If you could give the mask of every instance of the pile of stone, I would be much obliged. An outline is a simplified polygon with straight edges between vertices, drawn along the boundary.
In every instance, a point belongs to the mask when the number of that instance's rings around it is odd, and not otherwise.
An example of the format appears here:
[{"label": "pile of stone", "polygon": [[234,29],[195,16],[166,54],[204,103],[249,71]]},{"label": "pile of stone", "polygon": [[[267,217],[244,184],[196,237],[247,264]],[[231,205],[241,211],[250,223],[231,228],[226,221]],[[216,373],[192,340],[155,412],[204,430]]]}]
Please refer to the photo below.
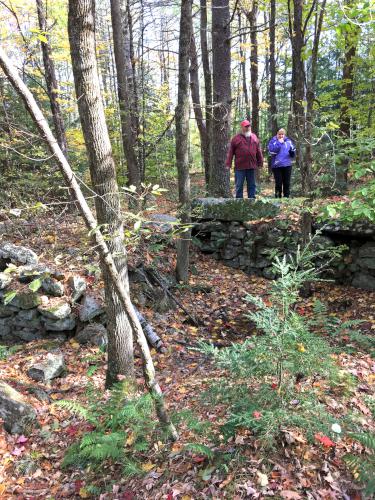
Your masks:
[{"label": "pile of stone", "polygon": [[[294,255],[298,246],[302,244],[302,231],[290,227],[285,220],[275,218],[280,209],[278,205],[271,202],[244,200],[206,198],[195,200],[195,225],[193,229],[193,240],[202,252],[208,253],[231,267],[240,269],[249,274],[272,279],[276,276],[272,264],[276,255]],[[313,230],[322,229],[322,234],[314,238],[313,247],[317,250],[328,250],[336,246],[345,245],[346,249],[340,256],[331,262],[328,276],[338,282],[369,290],[375,290],[375,226],[367,224],[356,224],[349,226],[338,223],[323,227],[313,226]],[[332,257],[329,252],[324,256],[316,260],[319,267]]]},{"label": "pile of stone", "polygon": [[77,339],[85,342],[92,337],[96,343],[106,344],[106,318],[103,297],[93,295],[88,292],[85,278],[75,275],[67,277],[64,273],[50,267],[40,264],[37,255],[30,249],[9,243],[2,243],[0,247],[0,341],[13,342],[38,340],[47,337],[57,337],[62,340],[77,334]]}]

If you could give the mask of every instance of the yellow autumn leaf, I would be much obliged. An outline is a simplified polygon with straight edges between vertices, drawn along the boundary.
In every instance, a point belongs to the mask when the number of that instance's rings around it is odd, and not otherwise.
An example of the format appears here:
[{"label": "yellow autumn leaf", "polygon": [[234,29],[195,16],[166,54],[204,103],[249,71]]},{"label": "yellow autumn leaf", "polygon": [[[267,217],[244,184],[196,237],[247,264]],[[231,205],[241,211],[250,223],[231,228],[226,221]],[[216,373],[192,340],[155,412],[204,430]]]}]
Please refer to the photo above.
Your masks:
[{"label": "yellow autumn leaf", "polygon": [[141,467],[143,471],[148,472],[154,468],[155,468],[155,464],[151,463],[152,462],[148,462],[143,464],[142,465]]},{"label": "yellow autumn leaf", "polygon": [[305,346],[301,343],[297,343],[297,350],[300,352],[305,352],[306,350]]},{"label": "yellow autumn leaf", "polygon": [[127,438],[126,441],[126,445],[129,446],[133,445],[134,441],[135,441],[135,437],[134,433],[131,432]]},{"label": "yellow autumn leaf", "polygon": [[81,488],[80,488],[79,492],[79,496],[82,498],[89,498],[90,494],[87,490],[87,489],[83,487]]}]

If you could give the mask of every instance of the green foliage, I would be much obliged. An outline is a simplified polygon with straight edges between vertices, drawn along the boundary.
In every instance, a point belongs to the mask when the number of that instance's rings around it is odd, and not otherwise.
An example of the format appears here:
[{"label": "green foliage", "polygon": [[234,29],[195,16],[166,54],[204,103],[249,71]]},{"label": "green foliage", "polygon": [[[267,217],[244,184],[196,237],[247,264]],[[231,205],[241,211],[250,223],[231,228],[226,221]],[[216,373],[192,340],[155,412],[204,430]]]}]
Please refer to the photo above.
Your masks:
[{"label": "green foliage", "polygon": [[265,447],[274,446],[281,431],[293,427],[301,428],[311,440],[316,432],[330,433],[330,426],[334,420],[319,401],[322,391],[336,380],[338,370],[334,363],[330,345],[324,338],[313,333],[308,319],[297,312],[296,304],[299,299],[299,290],[306,281],[314,281],[319,279],[318,273],[311,263],[318,255],[311,252],[309,244],[303,252],[298,250],[295,258],[276,259],[274,266],[275,274],[280,277],[273,283],[268,302],[258,296],[246,296],[247,301],[256,308],[247,317],[254,322],[262,334],[241,344],[235,344],[225,349],[218,349],[211,345],[200,346],[205,353],[213,355],[216,363],[227,371],[225,383],[213,390],[213,399],[230,405],[230,415],[224,427],[225,434],[231,434],[243,427],[251,429]]},{"label": "green foliage", "polygon": [[0,361],[6,359],[11,355],[19,350],[19,346],[13,346],[9,347],[9,346],[0,345]]},{"label": "green foliage", "polygon": [[344,222],[351,222],[357,220],[367,220],[373,223],[375,222],[375,161],[368,165],[364,164],[360,164],[352,167],[354,174],[354,179],[358,181],[362,181],[354,190],[351,194],[349,199],[344,201],[340,201],[326,205],[321,212],[321,218],[325,220],[333,218],[339,218]]},{"label": "green foliage", "polygon": [[123,383],[119,383],[112,389],[111,394],[107,402],[103,404],[94,388],[90,387],[88,391],[89,404],[84,406],[74,401],[60,401],[56,404],[87,421],[93,427],[92,431],[84,434],[79,441],[75,443],[68,449],[64,459],[63,467],[78,466],[98,468],[108,462],[122,464],[124,474],[131,475],[142,472],[141,465],[142,454],[146,452],[157,437],[157,424],[153,414],[153,402],[149,395],[136,396],[131,395]]},{"label": "green foliage", "polygon": [[310,322],[311,327],[320,334],[332,339],[339,350],[351,353],[356,352],[359,348],[374,357],[375,355],[375,339],[373,335],[362,333],[357,327],[363,323],[363,320],[349,320],[342,322],[335,316],[329,314],[327,306],[319,300],[315,300],[313,308],[314,314]]},{"label": "green foliage", "polygon": [[368,433],[363,432],[361,433],[355,433],[351,434],[352,438],[360,443],[365,449],[361,455],[347,454],[344,459],[358,481],[364,485],[364,493],[367,495],[371,495],[375,493],[375,434],[367,432]]}]

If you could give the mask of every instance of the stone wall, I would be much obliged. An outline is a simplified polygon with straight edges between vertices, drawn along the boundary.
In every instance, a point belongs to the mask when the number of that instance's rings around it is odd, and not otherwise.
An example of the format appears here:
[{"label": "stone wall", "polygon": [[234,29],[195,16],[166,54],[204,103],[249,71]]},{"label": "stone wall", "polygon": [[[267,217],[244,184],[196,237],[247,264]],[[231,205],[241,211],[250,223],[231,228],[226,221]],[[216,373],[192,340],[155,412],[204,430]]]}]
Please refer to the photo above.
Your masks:
[{"label": "stone wall", "polygon": [[93,338],[95,343],[106,344],[106,331],[103,325],[106,321],[103,297],[89,290],[85,278],[78,275],[66,275],[58,270],[39,263],[37,255],[30,249],[4,242],[0,247],[0,342],[26,342],[43,338],[57,338],[62,340],[75,335],[83,342]]},{"label": "stone wall", "polygon": [[[231,220],[219,220],[213,216],[207,217],[209,210],[205,208],[205,219],[196,220],[193,232],[193,242],[203,252],[211,254],[213,258],[222,260],[228,266],[240,269],[251,275],[256,275],[271,279],[275,277],[272,265],[275,255],[282,256],[286,254],[294,254],[298,245],[302,243],[302,228],[297,224],[282,218],[275,218],[267,220],[257,220],[258,214],[258,208],[254,203],[254,213],[247,212],[248,221]],[[346,249],[340,256],[331,263],[327,275],[339,282],[370,290],[375,290],[375,227],[367,225],[343,226],[339,224],[333,224],[323,228],[322,234],[315,237],[313,245],[315,250],[324,250],[340,245],[345,245]],[[221,208],[224,212],[225,203],[221,203]],[[313,231],[320,228],[313,226]],[[317,264],[322,264],[319,258]]]}]

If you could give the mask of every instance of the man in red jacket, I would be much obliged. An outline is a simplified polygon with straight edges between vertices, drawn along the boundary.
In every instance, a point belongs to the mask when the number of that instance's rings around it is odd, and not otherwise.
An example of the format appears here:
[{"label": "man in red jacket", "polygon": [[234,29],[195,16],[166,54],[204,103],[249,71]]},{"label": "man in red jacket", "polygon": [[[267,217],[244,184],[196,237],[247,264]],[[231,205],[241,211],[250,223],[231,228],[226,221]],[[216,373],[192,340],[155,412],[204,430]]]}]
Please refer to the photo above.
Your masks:
[{"label": "man in red jacket", "polygon": [[256,169],[261,167],[263,163],[263,156],[259,140],[255,134],[251,132],[251,126],[248,120],[241,121],[241,132],[232,138],[229,149],[226,161],[226,168],[230,170],[233,157],[235,155],[235,178],[236,198],[243,198],[243,192],[244,182],[246,178],[248,198],[255,199],[256,189]]}]

